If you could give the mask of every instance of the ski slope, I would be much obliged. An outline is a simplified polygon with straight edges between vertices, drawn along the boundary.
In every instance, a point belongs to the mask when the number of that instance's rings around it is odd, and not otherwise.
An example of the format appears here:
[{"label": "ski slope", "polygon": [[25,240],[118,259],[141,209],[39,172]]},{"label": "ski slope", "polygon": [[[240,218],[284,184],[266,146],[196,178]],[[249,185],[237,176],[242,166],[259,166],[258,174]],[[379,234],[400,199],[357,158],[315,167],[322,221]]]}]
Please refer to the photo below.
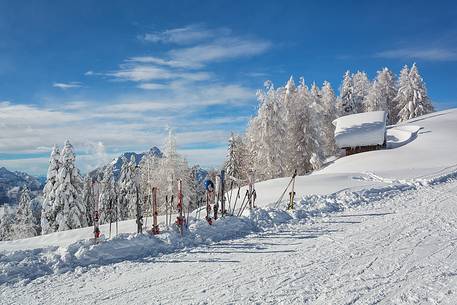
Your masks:
[{"label": "ski slope", "polygon": [[[156,236],[130,234],[136,227],[133,221],[120,222],[120,235],[95,245],[89,241],[93,229],[87,228],[10,242],[0,242],[0,304],[7,304],[209,304],[283,303],[302,304],[457,304],[457,298],[457,180],[457,110],[449,110],[432,114],[389,129],[394,149],[370,152],[338,159],[312,175],[297,177],[296,190],[299,199],[293,212],[284,211],[285,201],[273,207],[290,178],[269,180],[256,185],[259,209],[248,211],[240,218],[227,217],[210,227],[202,220],[193,221],[187,234],[183,239],[172,230]],[[107,234],[106,224],[101,231]]]}]

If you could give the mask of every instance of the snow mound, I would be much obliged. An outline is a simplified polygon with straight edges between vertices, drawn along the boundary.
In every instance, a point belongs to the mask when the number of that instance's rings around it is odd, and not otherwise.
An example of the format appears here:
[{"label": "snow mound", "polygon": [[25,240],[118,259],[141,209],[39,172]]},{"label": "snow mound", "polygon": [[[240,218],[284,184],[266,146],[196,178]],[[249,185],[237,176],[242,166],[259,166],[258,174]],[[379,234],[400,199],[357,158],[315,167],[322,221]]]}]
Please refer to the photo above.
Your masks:
[{"label": "snow mound", "polygon": [[418,132],[423,128],[419,126],[408,125],[404,126],[397,126],[387,129],[387,148],[391,149],[400,147],[407,144],[414,140],[417,136]]},{"label": "snow mound", "polygon": [[350,207],[371,204],[379,200],[396,196],[404,192],[436,184],[446,183],[457,179],[457,167],[432,177],[402,181],[380,177],[372,174],[372,180],[381,180],[389,184],[381,187],[368,188],[357,191],[345,190],[327,195],[313,195],[303,196],[293,211],[286,211],[287,200],[281,201],[279,209],[273,208],[261,208],[245,211],[242,217],[225,217],[218,220],[211,226],[204,220],[191,219],[188,230],[182,238],[175,228],[158,235],[140,234],[121,234],[111,239],[101,239],[97,244],[88,239],[79,241],[64,247],[50,247],[28,250],[8,251],[0,252],[0,284],[26,283],[44,275],[57,274],[67,272],[83,272],[90,268],[102,266],[128,260],[137,261],[202,245],[207,245],[221,241],[243,237],[253,233],[280,230],[281,226],[300,221],[306,221],[310,218],[344,210]]}]

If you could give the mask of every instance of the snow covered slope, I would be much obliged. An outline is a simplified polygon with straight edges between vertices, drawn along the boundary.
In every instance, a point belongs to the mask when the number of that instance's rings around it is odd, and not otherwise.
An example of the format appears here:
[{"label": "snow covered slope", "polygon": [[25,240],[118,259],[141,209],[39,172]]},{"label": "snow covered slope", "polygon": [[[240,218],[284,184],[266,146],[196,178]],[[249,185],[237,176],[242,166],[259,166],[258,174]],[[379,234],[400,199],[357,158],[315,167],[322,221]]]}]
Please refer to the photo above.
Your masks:
[{"label": "snow covered slope", "polygon": [[420,127],[416,138],[408,144],[395,149],[369,152],[358,155],[354,155],[342,158],[315,174],[327,174],[356,172],[361,173],[372,172],[382,176],[393,178],[411,178],[429,175],[433,174],[448,167],[457,165],[457,109],[450,110],[433,113],[419,118],[414,119],[400,125],[400,128],[411,125]]},{"label": "snow covered slope", "polygon": [[[404,144],[394,149],[370,152],[341,158],[312,175],[297,177],[296,188],[297,196],[296,211],[284,211],[285,199],[275,210],[274,205],[290,178],[275,179],[256,184],[259,208],[240,218],[227,217],[210,227],[204,220],[193,220],[184,240],[172,230],[156,236],[128,234],[137,228],[132,220],[120,224],[121,235],[95,245],[90,242],[92,228],[68,231],[18,241],[0,242],[0,299],[2,304],[72,304],[116,304],[120,303],[137,304],[269,303],[338,304],[414,304],[457,304],[457,263],[455,237],[457,233],[457,135],[457,109],[428,115],[391,129],[392,141]],[[108,230],[106,224],[101,230],[106,234]],[[181,299],[172,298],[177,293]]]}]

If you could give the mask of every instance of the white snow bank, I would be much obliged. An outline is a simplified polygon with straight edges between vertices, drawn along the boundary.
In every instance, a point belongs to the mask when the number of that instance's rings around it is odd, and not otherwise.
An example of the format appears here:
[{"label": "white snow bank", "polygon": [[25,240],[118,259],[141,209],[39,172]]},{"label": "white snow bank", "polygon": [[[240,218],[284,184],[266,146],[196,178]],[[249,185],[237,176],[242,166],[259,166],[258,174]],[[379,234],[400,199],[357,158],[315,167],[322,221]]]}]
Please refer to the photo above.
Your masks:
[{"label": "white snow bank", "polygon": [[419,126],[409,125],[405,126],[395,126],[387,129],[387,148],[391,149],[400,147],[409,143],[417,137],[417,133],[423,128]]},{"label": "white snow bank", "polygon": [[383,145],[385,138],[387,113],[383,111],[376,111],[374,112],[368,112],[349,115],[341,117],[333,121],[335,128],[335,142],[339,148],[343,148],[374,145]]},{"label": "white snow bank", "polygon": [[[287,199],[280,203],[283,209],[263,208],[255,209],[251,211],[247,210],[242,217],[225,217],[218,220],[211,226],[204,220],[192,220],[183,238],[174,229],[155,236],[147,234],[121,234],[111,239],[102,239],[96,244],[89,240],[82,240],[65,247],[51,247],[29,250],[7,251],[0,252],[0,284],[26,283],[36,278],[49,274],[68,272],[84,272],[88,268],[106,265],[127,260],[137,261],[150,257],[229,239],[239,238],[255,232],[270,231],[283,224],[294,222],[333,212],[341,211],[349,207],[372,203],[378,200],[397,196],[402,192],[433,184],[444,183],[457,178],[457,168],[433,177],[434,178],[407,181],[385,180],[389,185],[378,188],[370,188],[358,191],[345,190],[329,195],[319,195],[303,196],[294,211],[285,211]],[[383,178],[374,176],[375,180]]]}]

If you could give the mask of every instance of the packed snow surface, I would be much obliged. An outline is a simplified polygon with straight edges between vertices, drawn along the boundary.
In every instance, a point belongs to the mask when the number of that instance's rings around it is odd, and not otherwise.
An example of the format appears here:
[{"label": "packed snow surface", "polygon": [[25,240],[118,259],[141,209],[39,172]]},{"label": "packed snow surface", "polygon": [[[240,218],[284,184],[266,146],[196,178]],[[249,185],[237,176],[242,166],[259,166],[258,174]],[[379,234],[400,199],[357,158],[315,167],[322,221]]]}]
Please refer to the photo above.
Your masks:
[{"label": "packed snow surface", "polygon": [[374,111],[343,116],[333,121],[335,128],[335,141],[338,147],[343,148],[374,145],[383,145],[385,138],[386,123],[387,115],[385,111]]},{"label": "packed snow surface", "polygon": [[[192,212],[188,230],[183,238],[172,228],[166,229],[161,218],[162,235],[133,234],[136,227],[134,221],[120,222],[118,235],[108,239],[109,226],[104,224],[101,229],[105,236],[97,243],[91,242],[92,228],[62,232],[21,240],[0,243],[0,304],[248,304],[457,304],[457,145],[457,110],[450,110],[428,115],[389,129],[392,143],[403,143],[395,148],[344,157],[334,161],[318,172],[297,178],[295,188],[297,195],[295,211],[286,211],[287,199],[276,202],[291,178],[275,179],[256,184],[258,208],[244,211],[243,217],[226,217],[209,226],[203,219],[203,212]],[[229,207],[237,212],[245,191],[243,187],[235,209],[233,200]]]}]

